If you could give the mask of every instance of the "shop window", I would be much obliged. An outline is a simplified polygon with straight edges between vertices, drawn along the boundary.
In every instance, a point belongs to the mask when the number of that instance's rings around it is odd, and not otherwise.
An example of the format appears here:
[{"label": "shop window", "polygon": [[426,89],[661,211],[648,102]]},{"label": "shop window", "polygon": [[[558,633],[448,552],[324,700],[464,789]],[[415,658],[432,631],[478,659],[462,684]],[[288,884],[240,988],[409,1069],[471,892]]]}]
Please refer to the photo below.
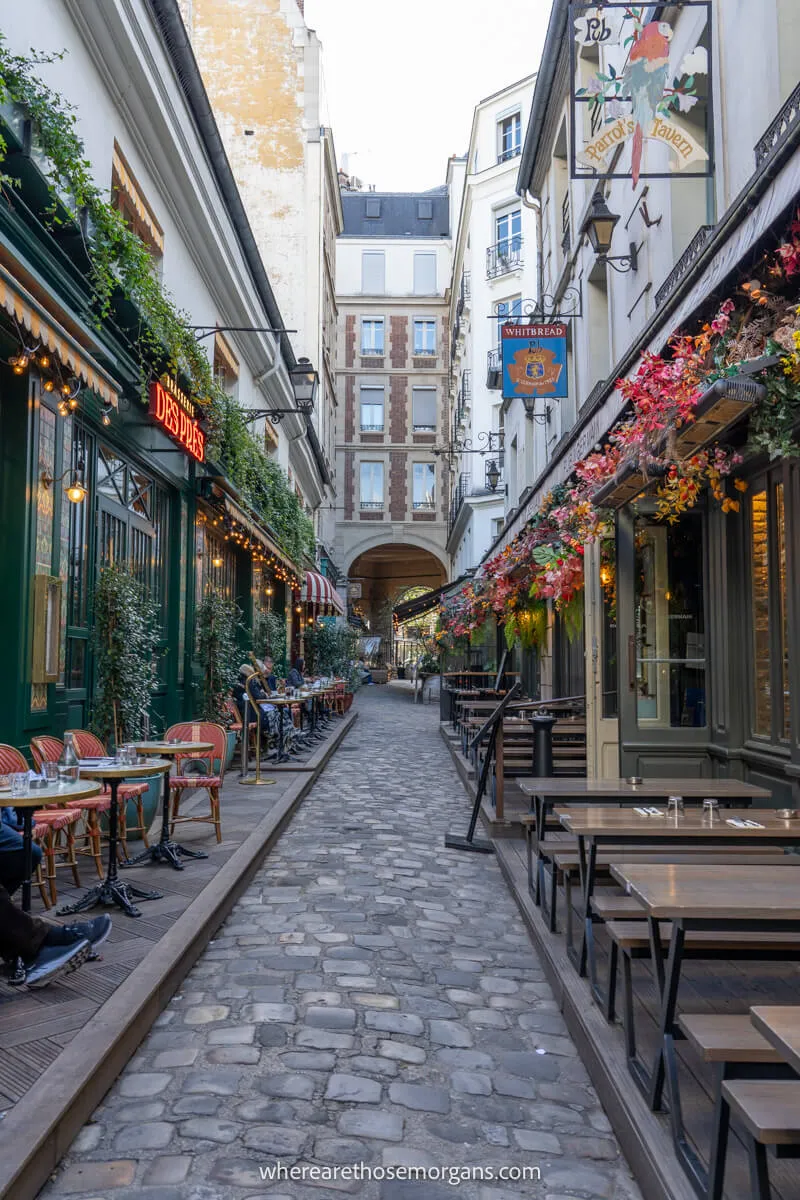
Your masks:
[{"label": "shop window", "polygon": [[692,513],[673,525],[667,526],[640,518],[636,524],[635,551],[635,683],[637,699],[637,719],[640,727],[704,727],[706,723],[706,665],[703,585],[702,517]]},{"label": "shop window", "polygon": [[754,736],[775,742],[790,740],[790,701],[788,667],[787,578],[784,485],[775,472],[754,486],[750,498],[750,523],[752,658],[752,713],[751,728]]}]

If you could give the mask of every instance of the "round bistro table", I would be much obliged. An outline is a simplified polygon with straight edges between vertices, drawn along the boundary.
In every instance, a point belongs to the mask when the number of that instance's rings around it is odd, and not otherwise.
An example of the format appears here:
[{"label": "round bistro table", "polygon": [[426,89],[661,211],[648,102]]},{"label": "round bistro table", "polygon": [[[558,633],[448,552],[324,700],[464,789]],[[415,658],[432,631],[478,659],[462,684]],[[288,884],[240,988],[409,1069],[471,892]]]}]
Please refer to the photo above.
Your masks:
[{"label": "round bistro table", "polygon": [[[162,825],[159,841],[122,865],[126,868],[148,863],[167,863],[177,870],[184,870],[184,864],[180,861],[181,857],[203,859],[208,857],[207,852],[191,850],[169,839],[170,774],[168,770],[164,775],[162,806]],[[200,756],[204,753],[213,752],[213,743],[188,741],[174,742],[149,741],[134,743],[137,754],[145,756],[157,756],[174,759],[183,756],[195,755]]]},{"label": "round bistro table", "polygon": [[116,905],[131,917],[140,917],[141,913],[132,902],[132,897],[139,900],[161,899],[164,893],[139,889],[118,878],[117,848],[118,840],[118,807],[117,798],[119,783],[124,780],[151,778],[170,770],[171,762],[165,758],[158,758],[146,764],[81,765],[80,770],[84,777],[109,783],[111,799],[109,814],[108,865],[106,876],[100,884],[90,889],[76,902],[58,910],[59,915],[72,914],[85,911],[99,904],[107,906]]},{"label": "round bistro table", "polygon": [[0,791],[0,804],[9,806],[21,811],[23,820],[23,857],[22,910],[29,913],[31,906],[32,847],[33,812],[49,805],[65,806],[68,801],[88,799],[95,797],[101,792],[101,786],[97,783],[78,780],[73,782],[48,784],[48,787],[31,789],[23,796],[12,796],[10,790]]}]

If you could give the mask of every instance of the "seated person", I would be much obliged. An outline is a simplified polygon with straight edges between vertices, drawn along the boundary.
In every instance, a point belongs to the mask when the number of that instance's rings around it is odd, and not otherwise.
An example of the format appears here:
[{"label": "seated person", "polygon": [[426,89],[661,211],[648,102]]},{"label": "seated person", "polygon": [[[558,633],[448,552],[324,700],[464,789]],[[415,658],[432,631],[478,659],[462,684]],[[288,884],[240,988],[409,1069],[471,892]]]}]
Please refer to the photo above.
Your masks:
[{"label": "seated person", "polygon": [[[280,716],[275,706],[270,704],[268,695],[259,678],[251,679],[256,673],[253,667],[247,664],[241,664],[238,680],[232,691],[240,713],[244,714],[245,700],[248,700],[248,725],[254,725],[256,718],[254,703],[259,708],[262,737],[266,739],[273,737],[278,738],[280,731]],[[279,757],[285,755],[287,747],[291,745],[292,739],[291,729],[284,723],[284,744],[279,753]]]},{"label": "seated person", "polygon": [[371,672],[366,667],[363,657],[360,657],[355,664],[355,668],[359,675],[362,685],[371,685],[373,682]]},{"label": "seated person", "polygon": [[[24,881],[22,821],[14,808],[4,807],[0,813],[0,883],[11,896]],[[32,870],[34,874],[42,860],[42,850],[35,842],[32,846]]]},{"label": "seated person", "polygon": [[19,985],[25,983],[30,987],[40,987],[77,968],[95,954],[96,949],[111,934],[112,922],[107,914],[88,921],[69,925],[52,925],[17,908],[5,887],[0,884],[0,956],[7,962],[14,964],[21,958],[22,970],[13,974],[9,982]]},{"label": "seated person", "polygon": [[302,657],[298,657],[293,668],[289,672],[286,678],[286,684],[292,687],[298,688],[302,688],[304,684],[305,661]]}]

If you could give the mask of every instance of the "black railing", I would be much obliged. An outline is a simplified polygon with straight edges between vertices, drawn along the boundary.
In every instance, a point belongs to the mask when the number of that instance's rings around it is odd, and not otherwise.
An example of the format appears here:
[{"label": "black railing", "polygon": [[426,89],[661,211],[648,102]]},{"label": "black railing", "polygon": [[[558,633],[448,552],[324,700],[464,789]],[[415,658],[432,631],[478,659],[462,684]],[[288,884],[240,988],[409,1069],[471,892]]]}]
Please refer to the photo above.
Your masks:
[{"label": "black railing", "polygon": [[464,371],[462,376],[461,391],[463,398],[465,404],[471,400],[472,395],[471,374],[471,370],[468,369]]},{"label": "black railing", "polygon": [[464,272],[462,276],[461,283],[460,294],[465,303],[471,299],[471,272]]},{"label": "black railing", "polygon": [[381,500],[377,501],[367,500],[360,500],[360,508],[363,510],[382,510],[384,506],[384,502]]},{"label": "black railing", "polygon": [[436,348],[419,348],[415,347],[413,351],[413,357],[435,357],[436,353]]},{"label": "black railing", "polygon": [[490,349],[487,354],[487,383],[486,385],[489,390],[498,390],[500,387],[500,377],[502,364],[500,351],[497,349]]},{"label": "black railing", "polygon": [[456,522],[460,508],[469,494],[471,487],[471,477],[470,473],[461,473],[458,483],[451,497],[448,524],[448,538]]},{"label": "black railing", "polygon": [[763,163],[784,140],[800,119],[800,83],[790,95],[765,133],[754,148],[756,169],[760,168]]},{"label": "black railing", "polygon": [[360,352],[362,357],[368,357],[372,356],[379,357],[383,357],[385,352],[383,347],[379,348],[374,347],[362,346]]},{"label": "black railing", "polygon": [[435,501],[431,500],[424,500],[422,501],[414,501],[412,507],[414,511],[435,511]]},{"label": "black railing", "polygon": [[385,427],[383,423],[379,424],[366,424],[362,423],[360,427],[361,432],[383,432]]},{"label": "black railing", "polygon": [[500,163],[510,160],[521,155],[521,145],[517,145],[510,148],[502,150],[498,153],[497,162]]},{"label": "black railing", "polygon": [[486,250],[486,270],[487,278],[495,278],[521,267],[523,262],[523,239],[521,235],[516,235],[497,243]]},{"label": "black railing", "polygon": [[655,303],[657,308],[673,290],[689,269],[714,231],[715,225],[702,225],[691,240],[669,275],[655,294]]}]

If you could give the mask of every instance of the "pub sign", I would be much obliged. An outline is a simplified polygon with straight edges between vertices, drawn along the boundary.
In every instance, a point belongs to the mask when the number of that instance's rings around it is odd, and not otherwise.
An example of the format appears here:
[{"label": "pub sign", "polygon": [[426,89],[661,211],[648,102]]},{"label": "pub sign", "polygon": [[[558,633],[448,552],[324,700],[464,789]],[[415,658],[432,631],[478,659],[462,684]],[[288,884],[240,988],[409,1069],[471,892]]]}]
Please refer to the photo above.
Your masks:
[{"label": "pub sign", "polygon": [[566,323],[552,323],[504,324],[501,329],[502,355],[503,399],[532,397],[566,398],[568,394],[568,372],[567,368]]}]

